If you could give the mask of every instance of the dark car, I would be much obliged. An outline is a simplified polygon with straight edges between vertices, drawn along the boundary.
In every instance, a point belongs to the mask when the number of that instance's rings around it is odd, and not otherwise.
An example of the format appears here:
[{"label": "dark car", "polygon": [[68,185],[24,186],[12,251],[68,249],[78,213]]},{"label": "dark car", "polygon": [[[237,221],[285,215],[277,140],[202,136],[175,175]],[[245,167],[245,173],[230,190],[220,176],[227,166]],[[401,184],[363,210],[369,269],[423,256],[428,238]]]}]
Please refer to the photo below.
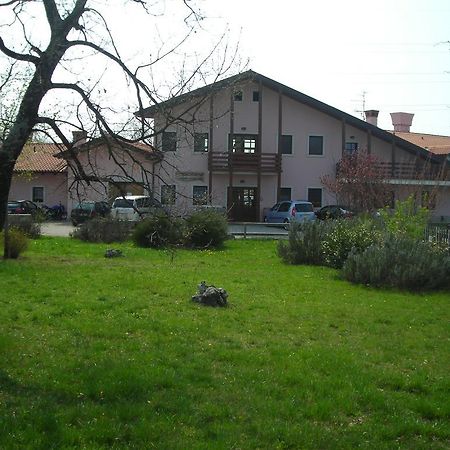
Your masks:
[{"label": "dark car", "polygon": [[35,217],[41,210],[37,204],[31,201],[27,200],[20,200],[18,201],[9,201],[7,205],[8,214],[30,214]]},{"label": "dark car", "polygon": [[320,220],[334,219],[349,218],[353,217],[354,213],[346,208],[342,206],[336,205],[327,205],[316,211],[316,217]]},{"label": "dark car", "polygon": [[87,201],[78,203],[72,210],[71,215],[71,223],[75,226],[88,220],[95,217],[106,217],[110,211],[110,207],[108,203],[103,201],[97,202],[91,201]]}]

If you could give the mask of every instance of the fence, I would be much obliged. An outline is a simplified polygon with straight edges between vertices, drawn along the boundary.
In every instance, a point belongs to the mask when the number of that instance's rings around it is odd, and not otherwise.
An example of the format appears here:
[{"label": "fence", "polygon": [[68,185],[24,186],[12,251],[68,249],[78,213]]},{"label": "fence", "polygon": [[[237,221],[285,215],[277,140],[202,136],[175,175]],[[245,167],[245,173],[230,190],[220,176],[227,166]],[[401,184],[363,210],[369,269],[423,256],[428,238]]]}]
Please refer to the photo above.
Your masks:
[{"label": "fence", "polygon": [[450,226],[428,225],[425,231],[425,240],[435,242],[439,244],[444,244],[450,246]]},{"label": "fence", "polygon": [[229,222],[229,234],[235,236],[241,236],[245,239],[253,237],[274,238],[285,238],[288,234],[287,227],[288,229],[289,224],[270,224],[263,222]]},{"label": "fence", "polygon": [[[229,222],[229,235],[238,236],[245,239],[254,237],[271,238],[286,238],[288,234],[288,230],[289,224],[270,224],[258,222]],[[425,240],[434,242],[445,245],[450,246],[450,227],[443,225],[429,225],[425,230]]]}]

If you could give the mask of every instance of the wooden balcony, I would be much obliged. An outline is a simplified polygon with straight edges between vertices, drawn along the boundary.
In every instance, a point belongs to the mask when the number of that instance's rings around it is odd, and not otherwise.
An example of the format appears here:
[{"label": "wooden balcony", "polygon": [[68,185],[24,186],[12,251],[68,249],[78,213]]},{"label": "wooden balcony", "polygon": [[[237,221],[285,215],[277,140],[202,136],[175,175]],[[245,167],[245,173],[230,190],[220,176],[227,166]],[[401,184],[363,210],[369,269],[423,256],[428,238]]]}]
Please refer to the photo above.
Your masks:
[{"label": "wooden balcony", "polygon": [[414,163],[399,163],[381,162],[376,164],[376,167],[383,179],[400,179],[404,180],[408,179],[413,180],[433,180],[444,179],[441,165],[437,164],[418,165]]},{"label": "wooden balcony", "polygon": [[237,172],[252,172],[257,173],[260,168],[261,173],[276,173],[281,172],[281,156],[274,153],[244,153],[212,152],[210,156],[209,169],[214,172],[230,171]]},{"label": "wooden balcony", "polygon": [[[373,165],[373,179],[396,180],[426,180],[431,181],[444,180],[448,180],[450,175],[450,171],[442,172],[442,166],[439,164],[427,164],[403,163],[379,162]],[[336,177],[345,176],[344,174],[340,169],[340,163],[336,163]]]}]

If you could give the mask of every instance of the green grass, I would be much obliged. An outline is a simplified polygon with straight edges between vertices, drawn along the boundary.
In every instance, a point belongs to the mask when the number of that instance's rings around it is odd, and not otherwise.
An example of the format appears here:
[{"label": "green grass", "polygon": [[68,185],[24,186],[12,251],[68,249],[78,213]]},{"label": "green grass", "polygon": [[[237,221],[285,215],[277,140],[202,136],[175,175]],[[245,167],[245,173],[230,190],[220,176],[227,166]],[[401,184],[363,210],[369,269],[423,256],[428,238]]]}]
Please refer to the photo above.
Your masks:
[{"label": "green grass", "polygon": [[[41,238],[17,261],[0,262],[0,448],[66,448],[247,449],[393,449],[449,449],[449,293],[417,294],[372,289],[343,282],[331,268],[286,266],[276,257],[276,243],[268,241],[231,241],[220,251],[178,251],[172,259],[168,252],[134,248],[131,244],[114,245],[124,251],[124,258],[104,259],[105,245],[86,244],[62,238]],[[229,309],[206,308],[189,301],[201,279],[229,290]]]}]

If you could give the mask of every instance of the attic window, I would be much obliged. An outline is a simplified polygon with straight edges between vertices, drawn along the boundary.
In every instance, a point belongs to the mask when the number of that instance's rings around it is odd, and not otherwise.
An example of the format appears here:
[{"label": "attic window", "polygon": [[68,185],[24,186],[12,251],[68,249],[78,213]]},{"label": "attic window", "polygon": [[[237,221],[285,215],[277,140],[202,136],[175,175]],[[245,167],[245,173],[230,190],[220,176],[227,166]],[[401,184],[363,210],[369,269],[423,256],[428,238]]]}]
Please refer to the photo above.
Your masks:
[{"label": "attic window", "polygon": [[243,95],[242,91],[235,91],[234,94],[234,101],[242,101],[243,99]]},{"label": "attic window", "polygon": [[253,91],[253,101],[255,102],[259,102],[260,97],[259,92],[260,91]]}]

